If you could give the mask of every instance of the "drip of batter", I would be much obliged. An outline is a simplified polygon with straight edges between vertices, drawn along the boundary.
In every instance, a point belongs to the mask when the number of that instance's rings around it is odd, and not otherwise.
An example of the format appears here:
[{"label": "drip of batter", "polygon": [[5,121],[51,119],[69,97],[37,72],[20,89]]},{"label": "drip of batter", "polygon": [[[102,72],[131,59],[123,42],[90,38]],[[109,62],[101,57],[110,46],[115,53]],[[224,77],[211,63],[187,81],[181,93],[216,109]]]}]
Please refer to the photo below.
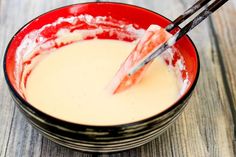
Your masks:
[{"label": "drip of batter", "polygon": [[36,67],[32,71],[28,78],[25,94],[28,102],[38,109],[52,116],[74,123],[94,125],[113,125],[129,123],[144,119],[152,116],[164,110],[173,104],[179,98],[180,85],[179,80],[173,70],[166,65],[162,58],[157,58],[146,72],[144,77],[141,82],[133,86],[133,87],[118,94],[113,95],[106,91],[106,87],[111,80],[118,68],[135,46],[133,43],[115,40],[104,40],[94,39],[92,40],[82,41],[62,47],[49,54],[47,57],[40,61]]}]

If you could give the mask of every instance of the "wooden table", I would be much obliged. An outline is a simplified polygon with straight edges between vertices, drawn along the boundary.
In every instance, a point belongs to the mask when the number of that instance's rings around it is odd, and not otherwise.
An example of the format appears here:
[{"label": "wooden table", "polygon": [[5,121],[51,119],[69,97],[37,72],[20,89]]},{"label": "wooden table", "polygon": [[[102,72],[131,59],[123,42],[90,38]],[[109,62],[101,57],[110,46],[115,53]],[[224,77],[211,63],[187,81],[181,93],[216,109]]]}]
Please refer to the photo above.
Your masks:
[{"label": "wooden table", "polygon": [[[161,156],[166,157],[209,157],[232,157],[236,155],[236,147],[235,143],[236,131],[236,49],[236,0],[230,0],[227,4],[195,29],[189,35],[193,40],[199,52],[201,64],[201,71],[199,80],[195,91],[187,107],[184,112],[172,126],[163,134],[151,142],[138,148],[122,152],[110,154],[100,154],[99,156],[126,157],[126,156],[139,157],[157,157]],[[1,61],[0,76],[0,157],[57,157],[61,156],[66,157],[84,157],[97,156],[96,154],[87,154],[65,148],[46,139],[33,128],[26,120],[18,110],[10,96],[3,75],[2,63]],[[24,24],[31,19],[49,10],[66,5],[86,1],[82,0],[20,0],[0,0],[0,60],[2,60],[4,52],[9,41],[16,31]],[[149,0],[115,0],[115,2],[124,2],[144,7],[162,14],[173,20],[177,16],[194,3],[194,0],[157,0],[153,1]]]}]

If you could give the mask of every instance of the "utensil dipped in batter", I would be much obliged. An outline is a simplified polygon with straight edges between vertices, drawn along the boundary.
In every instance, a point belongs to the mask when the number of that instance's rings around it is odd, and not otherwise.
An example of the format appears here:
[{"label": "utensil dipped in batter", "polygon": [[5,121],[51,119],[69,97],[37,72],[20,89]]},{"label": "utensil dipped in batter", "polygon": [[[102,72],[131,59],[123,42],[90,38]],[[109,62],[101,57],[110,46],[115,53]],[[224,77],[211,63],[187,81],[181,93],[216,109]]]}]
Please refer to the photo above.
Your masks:
[{"label": "utensil dipped in batter", "polygon": [[164,29],[156,25],[150,25],[142,38],[138,43],[130,54],[121,66],[109,86],[109,90],[114,94],[125,90],[135,84],[141,80],[144,73],[154,59],[164,52],[166,50],[171,47],[182,37],[200,23],[229,0],[217,0],[212,3],[208,6],[198,15],[181,29],[179,30],[173,35],[168,33],[176,29],[179,29],[178,25],[182,23],[204,6],[212,0],[200,0],[187,10],[175,20]]}]

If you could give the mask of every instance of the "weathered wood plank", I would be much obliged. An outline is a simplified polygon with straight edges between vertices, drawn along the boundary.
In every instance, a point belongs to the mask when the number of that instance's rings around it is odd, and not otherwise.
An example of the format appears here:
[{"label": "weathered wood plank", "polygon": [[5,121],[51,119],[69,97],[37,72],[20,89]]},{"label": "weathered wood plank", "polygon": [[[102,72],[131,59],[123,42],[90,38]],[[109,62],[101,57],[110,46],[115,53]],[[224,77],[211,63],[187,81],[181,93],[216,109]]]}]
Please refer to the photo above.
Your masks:
[{"label": "weathered wood plank", "polygon": [[[236,40],[235,36],[236,32],[236,21],[232,19],[236,16],[236,1],[231,1],[224,6],[228,8],[226,9],[220,9],[216,14],[212,16],[212,24],[211,22],[212,30],[212,35],[218,40],[215,40],[216,44],[216,49],[220,50],[217,54],[215,51],[214,55],[217,56],[220,68],[221,68],[221,72],[223,84],[225,87],[225,89],[231,112],[233,116],[233,119],[232,124],[234,125],[234,129],[236,129],[236,69],[236,63],[235,65],[236,59],[236,44],[235,46]],[[236,137],[236,132],[234,132],[234,142]]]},{"label": "weathered wood plank", "polygon": [[[216,47],[219,51],[218,53],[214,53],[214,55],[218,56],[219,65],[221,69],[221,73],[220,74],[222,77],[223,86],[225,87],[226,94],[228,101],[228,105],[230,109],[230,111],[233,117],[232,118],[231,122],[232,128],[235,130],[231,131],[227,131],[229,132],[227,133],[233,137],[232,141],[235,155],[236,153],[236,140],[235,142],[236,134],[236,72],[235,70],[236,66],[234,63],[236,62],[235,43],[236,39],[235,37],[236,29],[235,31],[236,24],[235,20],[233,20],[236,14],[236,1],[230,1],[227,5],[226,3],[227,10],[221,10],[212,17],[212,35],[216,37],[217,37],[215,41],[216,43]],[[222,97],[222,92],[221,95]]]},{"label": "weathered wood plank", "polygon": [[[135,157],[152,157],[161,156],[165,157],[177,156],[181,157],[188,156],[199,157],[216,156],[232,157],[235,155],[233,151],[234,129],[234,122],[232,116],[232,102],[230,108],[230,101],[233,101],[233,105],[235,105],[236,90],[235,81],[236,76],[234,60],[235,62],[234,44],[235,40],[236,24],[231,18],[235,16],[236,8],[236,1],[230,1],[227,5],[213,16],[212,20],[216,34],[215,36],[212,31],[212,26],[209,20],[199,25],[190,35],[196,45],[200,55],[201,61],[201,73],[197,87],[189,103],[189,105],[177,121],[168,130],[155,140],[141,147],[127,151],[117,153],[97,155],[78,152],[58,145],[44,138],[27,123],[25,119],[14,106],[14,104],[9,95],[3,80],[2,67],[0,71],[0,123],[1,127],[0,132],[0,157],[9,156],[22,156],[26,157],[37,156],[52,156],[79,156],[83,157],[94,156],[100,156],[105,157],[109,156],[116,157],[124,157],[128,156]],[[0,0],[0,60],[2,59],[2,55],[5,48],[12,35],[25,23],[34,17],[44,12],[54,8],[73,3],[77,3],[79,1],[68,1],[64,0],[60,1],[53,0],[49,1],[36,1],[24,0],[20,1],[14,0],[9,1],[5,0]],[[194,2],[194,0],[173,0],[163,1],[159,0],[155,1],[135,0],[112,0],[116,2],[124,2],[141,6],[153,10],[162,14],[173,20],[173,19]],[[228,83],[229,91],[225,89],[225,81]],[[229,99],[229,96],[227,92],[231,92],[232,100]],[[226,78],[221,76],[226,72]],[[226,70],[222,71],[222,64]],[[221,50],[221,56],[217,55]],[[220,61],[219,57],[222,57],[222,63]]]}]

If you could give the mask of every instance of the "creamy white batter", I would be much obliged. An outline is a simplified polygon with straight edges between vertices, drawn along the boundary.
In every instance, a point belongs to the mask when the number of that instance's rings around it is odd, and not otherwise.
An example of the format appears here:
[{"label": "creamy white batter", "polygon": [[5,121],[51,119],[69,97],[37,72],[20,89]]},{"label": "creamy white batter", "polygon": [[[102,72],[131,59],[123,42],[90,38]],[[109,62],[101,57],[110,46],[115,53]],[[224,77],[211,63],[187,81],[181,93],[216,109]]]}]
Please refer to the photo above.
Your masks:
[{"label": "creamy white batter", "polygon": [[164,110],[170,106],[178,99],[180,90],[178,78],[173,70],[169,68],[160,57],[155,60],[147,71],[142,81],[126,91],[113,95],[108,92],[106,88],[121,64],[131,51],[135,45],[132,43],[114,40],[101,40],[95,39],[93,40],[81,41],[61,48],[49,54],[46,58],[39,62],[37,66],[33,69],[27,81],[26,92],[25,94],[28,101],[34,106],[40,110],[57,118],[76,123],[94,125],[111,125],[122,124],[137,121],[154,115]]}]

